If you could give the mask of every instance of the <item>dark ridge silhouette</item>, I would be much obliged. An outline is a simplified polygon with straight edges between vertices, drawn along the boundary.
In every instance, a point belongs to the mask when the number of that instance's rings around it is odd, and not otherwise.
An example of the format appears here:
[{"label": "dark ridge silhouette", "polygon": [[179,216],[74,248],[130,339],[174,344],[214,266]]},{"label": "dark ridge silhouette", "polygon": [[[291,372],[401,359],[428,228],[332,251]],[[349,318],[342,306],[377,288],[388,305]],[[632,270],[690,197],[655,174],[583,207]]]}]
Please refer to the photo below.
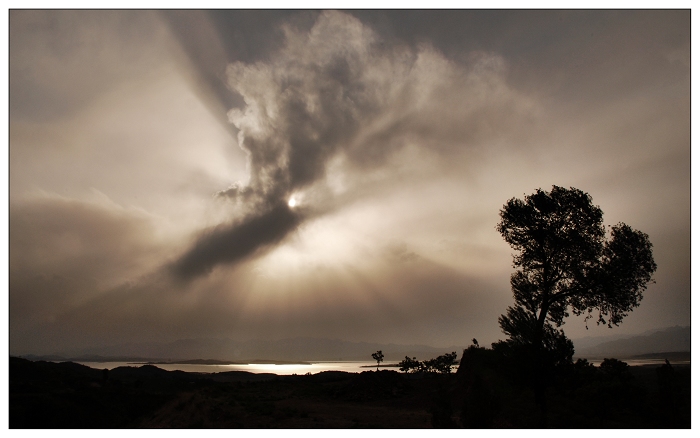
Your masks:
[{"label": "dark ridge silhouette", "polygon": [[[534,392],[524,376],[523,362],[501,350],[472,346],[463,352],[457,374],[403,373],[387,370],[353,373],[329,371],[316,374],[283,376],[238,371],[208,374],[163,370],[151,365],[100,370],[71,363],[32,362],[21,358],[9,357],[9,423],[11,428],[356,428],[540,428],[539,408]],[[583,360],[556,369],[556,381],[548,389],[548,426],[555,428],[690,428],[690,366],[671,365],[630,367],[618,360],[610,359],[598,368]]]}]

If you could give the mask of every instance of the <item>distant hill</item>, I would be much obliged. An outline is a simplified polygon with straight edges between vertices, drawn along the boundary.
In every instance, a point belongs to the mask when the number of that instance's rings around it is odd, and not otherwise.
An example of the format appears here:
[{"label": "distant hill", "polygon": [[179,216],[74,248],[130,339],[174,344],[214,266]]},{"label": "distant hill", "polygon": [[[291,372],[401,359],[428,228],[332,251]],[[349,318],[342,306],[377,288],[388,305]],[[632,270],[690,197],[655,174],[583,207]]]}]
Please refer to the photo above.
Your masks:
[{"label": "distant hill", "polygon": [[244,362],[248,360],[301,361],[372,360],[371,354],[378,350],[382,350],[386,361],[400,360],[408,356],[423,360],[454,351],[461,355],[461,351],[469,345],[442,348],[423,345],[411,345],[353,342],[331,339],[307,338],[297,338],[272,341],[264,340],[255,340],[240,342],[227,339],[205,339],[184,339],[166,343],[136,343],[92,348],[66,352],[58,352],[51,356],[24,356],[33,360],[63,360],[67,359],[85,361],[121,361],[125,358],[132,360],[188,360],[199,359]]},{"label": "distant hill", "polygon": [[582,357],[592,359],[598,359],[608,357],[612,357],[620,359],[670,352],[690,352],[691,346],[690,337],[691,331],[689,326],[682,327],[676,326],[656,331],[648,332],[641,335],[633,336],[610,340],[603,338],[596,342],[596,338],[586,338],[574,340],[576,350],[575,357]]}]

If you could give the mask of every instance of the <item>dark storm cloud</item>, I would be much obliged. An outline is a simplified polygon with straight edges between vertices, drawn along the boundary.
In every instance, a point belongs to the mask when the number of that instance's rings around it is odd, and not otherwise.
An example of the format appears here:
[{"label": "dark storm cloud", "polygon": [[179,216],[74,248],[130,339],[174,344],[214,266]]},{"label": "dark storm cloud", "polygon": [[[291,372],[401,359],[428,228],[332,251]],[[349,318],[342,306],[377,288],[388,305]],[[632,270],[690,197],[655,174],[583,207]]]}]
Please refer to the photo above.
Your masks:
[{"label": "dark storm cloud", "polygon": [[237,262],[253,254],[258,250],[265,246],[274,244],[280,241],[301,222],[301,216],[293,210],[284,202],[263,213],[248,216],[241,221],[233,224],[221,225],[203,234],[191,248],[171,267],[179,277],[187,279],[207,273],[218,264]]}]

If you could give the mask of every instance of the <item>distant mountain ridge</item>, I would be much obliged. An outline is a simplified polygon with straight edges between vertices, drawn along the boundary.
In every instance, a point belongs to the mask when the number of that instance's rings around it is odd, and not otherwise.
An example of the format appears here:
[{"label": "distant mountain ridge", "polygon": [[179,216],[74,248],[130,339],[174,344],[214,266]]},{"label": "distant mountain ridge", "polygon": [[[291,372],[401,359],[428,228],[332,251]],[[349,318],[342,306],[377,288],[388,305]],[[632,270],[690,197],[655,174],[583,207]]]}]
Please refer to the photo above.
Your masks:
[{"label": "distant mountain ridge", "polygon": [[[236,341],[228,339],[182,339],[170,342],[155,343],[132,343],[113,346],[104,346],[56,353],[51,355],[23,355],[27,359],[36,360],[97,362],[112,361],[124,362],[150,361],[214,360],[242,362],[255,360],[282,361],[312,361],[371,360],[371,353],[382,349],[386,361],[398,361],[407,356],[423,360],[454,351],[461,355],[462,350],[470,345],[470,341],[461,346],[435,347],[424,345],[412,345],[354,342],[332,339],[302,337],[272,341],[264,340]],[[643,355],[673,352],[690,352],[690,326],[681,327],[676,326],[636,335],[623,335],[574,339],[575,356],[596,359],[611,357],[622,359]]]},{"label": "distant mountain ridge", "polygon": [[615,358],[622,359],[645,355],[672,352],[691,352],[691,333],[690,326],[676,326],[654,331],[648,331],[643,334],[628,336],[617,339],[595,342],[595,338],[584,338],[573,341],[576,348],[575,357],[596,358]]}]

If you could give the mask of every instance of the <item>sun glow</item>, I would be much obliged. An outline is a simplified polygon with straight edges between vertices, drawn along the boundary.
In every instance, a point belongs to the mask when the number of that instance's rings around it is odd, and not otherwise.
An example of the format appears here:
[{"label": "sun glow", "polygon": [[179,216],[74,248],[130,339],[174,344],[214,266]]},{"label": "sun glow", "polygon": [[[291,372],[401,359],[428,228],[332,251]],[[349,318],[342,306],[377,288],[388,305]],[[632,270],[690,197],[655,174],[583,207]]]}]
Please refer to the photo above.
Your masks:
[{"label": "sun glow", "polygon": [[[339,222],[332,217],[307,223],[294,239],[283,245],[279,246],[258,260],[256,264],[267,277],[285,278],[289,276],[297,277],[301,274],[315,273],[318,269],[332,268],[340,266],[353,265],[360,256],[357,251],[361,239],[352,227],[342,221]],[[344,229],[345,233],[338,233],[336,229]]]},{"label": "sun glow", "polygon": [[294,198],[296,197],[291,197],[288,202],[289,207],[292,208],[296,207],[298,205],[298,201]]}]

